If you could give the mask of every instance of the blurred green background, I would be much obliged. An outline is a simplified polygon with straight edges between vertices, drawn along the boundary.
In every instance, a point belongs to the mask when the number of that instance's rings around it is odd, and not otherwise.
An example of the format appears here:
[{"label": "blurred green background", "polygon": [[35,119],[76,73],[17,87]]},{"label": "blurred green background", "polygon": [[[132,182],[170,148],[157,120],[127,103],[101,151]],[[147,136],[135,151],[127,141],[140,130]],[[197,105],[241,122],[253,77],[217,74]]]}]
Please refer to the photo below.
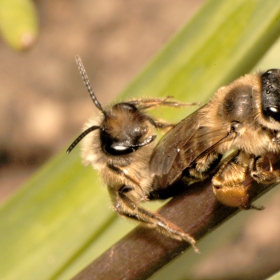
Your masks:
[{"label": "blurred green background", "polygon": [[[279,68],[280,2],[276,0],[224,1],[220,0],[204,1],[148,1],[134,2],[70,1],[0,1],[0,21],[2,38],[0,54],[2,67],[0,77],[1,93],[0,112],[2,120],[1,137],[1,190],[2,205],[0,211],[0,275],[2,279],[69,279],[131,229],[135,224],[117,217],[111,210],[107,190],[91,168],[81,166],[78,148],[66,157],[65,148],[80,132],[82,126],[94,110],[73,59],[78,53],[83,61],[96,94],[102,103],[110,102],[120,92],[117,101],[134,97],[167,96],[172,94],[177,100],[206,102],[218,87],[228,83],[243,74],[273,68]],[[276,188],[256,203],[267,206],[264,212],[243,212],[231,219],[197,244],[203,253],[198,255],[190,251],[154,275],[151,279],[219,279],[248,278],[261,279],[279,270],[280,244],[278,240],[280,229],[278,223],[280,210],[278,199],[280,195]],[[157,110],[156,115],[176,122],[196,108],[177,110],[175,118],[174,110]],[[16,193],[11,194],[30,174],[34,174]],[[184,26],[195,11],[199,11],[188,24]],[[55,156],[34,173],[37,168],[55,154]],[[152,209],[159,207],[158,203],[148,203]],[[14,52],[28,48],[28,52]]]}]

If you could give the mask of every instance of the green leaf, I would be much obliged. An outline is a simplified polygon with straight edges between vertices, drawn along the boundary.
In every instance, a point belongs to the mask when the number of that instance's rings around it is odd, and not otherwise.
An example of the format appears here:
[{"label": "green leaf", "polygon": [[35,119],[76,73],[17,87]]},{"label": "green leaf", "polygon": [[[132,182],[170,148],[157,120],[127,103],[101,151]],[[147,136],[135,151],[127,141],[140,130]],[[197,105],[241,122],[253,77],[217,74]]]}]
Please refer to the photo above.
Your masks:
[{"label": "green leaf", "polygon": [[[0,208],[0,264],[1,279],[68,279],[75,274],[125,234],[134,224],[120,219],[109,209],[110,202],[106,191],[96,173],[89,167],[81,166],[77,149],[67,156],[63,151],[48,163],[13,197]],[[278,37],[280,29],[280,1],[276,0],[238,0],[234,1],[212,0],[207,2],[195,17],[171,41],[142,73],[132,83],[118,99],[148,96],[173,96],[177,99],[188,102],[199,101],[205,102],[214,93],[217,88],[250,71]],[[183,119],[193,108],[176,111],[176,120]],[[174,110],[167,110],[163,115],[174,119]]]},{"label": "green leaf", "polygon": [[3,38],[11,47],[17,50],[25,50],[33,46],[37,38],[38,34],[38,21],[36,11],[33,2],[29,0],[0,0],[0,31]]},{"label": "green leaf", "polygon": [[276,273],[269,278],[267,279],[270,280],[279,280],[280,278],[280,272],[278,272]]}]

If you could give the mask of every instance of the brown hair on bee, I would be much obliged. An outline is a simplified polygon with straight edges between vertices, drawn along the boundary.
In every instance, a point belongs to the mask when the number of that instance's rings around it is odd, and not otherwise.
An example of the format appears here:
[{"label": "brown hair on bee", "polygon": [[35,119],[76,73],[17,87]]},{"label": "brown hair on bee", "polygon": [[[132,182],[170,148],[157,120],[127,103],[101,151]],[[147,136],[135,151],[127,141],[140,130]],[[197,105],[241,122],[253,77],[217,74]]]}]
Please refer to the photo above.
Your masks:
[{"label": "brown hair on bee", "polygon": [[153,98],[149,99],[139,99],[120,103],[104,108],[100,104],[94,94],[88,78],[80,58],[76,57],[77,64],[92,99],[95,105],[101,113],[99,118],[92,118],[86,123],[84,132],[71,144],[67,151],[68,154],[83,138],[82,145],[82,159],[85,164],[91,164],[100,174],[107,186],[111,197],[114,209],[118,214],[124,216],[137,220],[150,227],[155,228],[164,234],[175,239],[188,242],[198,251],[195,245],[195,240],[178,227],[162,217],[158,213],[153,213],[139,206],[140,202],[148,200],[149,195],[152,190],[153,184],[153,178],[150,173],[149,165],[150,157],[154,148],[156,135],[153,130],[171,127],[172,125],[154,119],[145,112],[147,109],[159,106],[179,107],[183,106],[196,105],[196,103],[190,104],[184,104],[173,101],[169,101],[168,98],[162,99]]},{"label": "brown hair on bee", "polygon": [[[219,88],[213,98],[205,105],[183,120],[163,136],[151,155],[150,171],[154,176],[154,191],[158,193],[165,191],[184,175],[190,181],[201,180],[215,172],[212,180],[214,193],[219,201],[229,206],[246,209],[257,208],[251,205],[248,187],[244,183],[247,175],[250,174],[257,182],[265,184],[280,182],[280,170],[274,170],[270,162],[271,154],[280,154],[280,69],[271,69],[263,73],[251,74],[241,77],[230,84]],[[222,159],[229,151],[235,151],[228,158]],[[265,170],[263,166],[271,166],[270,170]],[[221,167],[219,165],[222,158]]]}]

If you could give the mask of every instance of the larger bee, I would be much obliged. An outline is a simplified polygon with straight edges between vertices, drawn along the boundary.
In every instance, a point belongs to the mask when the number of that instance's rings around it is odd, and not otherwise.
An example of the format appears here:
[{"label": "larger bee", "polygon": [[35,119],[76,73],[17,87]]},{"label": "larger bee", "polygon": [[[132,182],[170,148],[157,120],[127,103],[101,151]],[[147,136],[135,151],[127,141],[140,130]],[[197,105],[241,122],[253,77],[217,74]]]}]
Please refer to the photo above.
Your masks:
[{"label": "larger bee", "polygon": [[[245,186],[244,181],[247,174],[251,175],[257,182],[265,184],[280,181],[280,170],[274,170],[270,160],[270,155],[280,154],[280,69],[271,69],[264,73],[244,76],[236,80],[229,85],[220,88],[208,103],[188,117],[183,120],[165,135],[154,150],[150,164],[151,172],[154,176],[154,192],[163,192],[182,176],[190,181],[203,179],[210,174],[213,169],[217,170],[212,180],[214,193],[220,202],[229,206],[247,209],[256,207],[251,205],[248,190]],[[217,167],[224,155],[233,150],[232,155],[222,161],[221,166]],[[264,168],[264,162],[270,165],[269,171]]]},{"label": "larger bee", "polygon": [[149,195],[152,190],[153,185],[152,183],[153,179],[149,170],[149,160],[155,145],[154,141],[157,135],[153,134],[154,129],[162,129],[170,125],[156,120],[145,113],[145,110],[157,106],[165,106],[176,107],[189,105],[191,104],[181,104],[177,102],[172,102],[165,99],[150,99],[134,100],[117,104],[107,108],[103,108],[95,96],[80,58],[76,57],[77,64],[92,100],[101,113],[99,119],[91,118],[85,126],[85,130],[70,146],[67,151],[68,154],[83,138],[82,145],[82,156],[84,164],[90,164],[97,169],[107,185],[112,201],[114,209],[119,215],[125,216],[139,221],[151,227],[155,228],[166,235],[175,239],[188,242],[198,251],[195,245],[195,240],[178,227],[157,214],[138,206],[139,203],[148,200]]}]

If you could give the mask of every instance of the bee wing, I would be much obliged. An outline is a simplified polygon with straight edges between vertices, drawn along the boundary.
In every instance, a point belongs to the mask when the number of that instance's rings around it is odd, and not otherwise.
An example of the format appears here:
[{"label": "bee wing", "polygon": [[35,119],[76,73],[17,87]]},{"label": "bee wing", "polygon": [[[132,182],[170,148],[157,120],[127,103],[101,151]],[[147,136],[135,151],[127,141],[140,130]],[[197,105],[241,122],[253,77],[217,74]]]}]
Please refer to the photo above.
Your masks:
[{"label": "bee wing", "polygon": [[155,148],[151,157],[150,165],[150,169],[153,174],[160,176],[168,173],[172,165],[180,150],[184,145],[190,141],[190,140],[195,134],[199,127],[199,123],[195,120],[198,114],[198,110],[188,117],[184,119],[180,122],[173,128],[166,133],[161,139]]},{"label": "bee wing", "polygon": [[201,121],[200,109],[199,109],[179,123],[165,135],[163,137],[155,148],[151,158],[150,165],[151,173],[158,177],[157,179],[163,187],[170,185],[178,179],[186,168],[190,167],[193,162],[198,158],[212,151],[216,146],[229,136],[228,129],[224,128],[220,128],[217,130],[213,131],[201,124],[200,119]]}]

